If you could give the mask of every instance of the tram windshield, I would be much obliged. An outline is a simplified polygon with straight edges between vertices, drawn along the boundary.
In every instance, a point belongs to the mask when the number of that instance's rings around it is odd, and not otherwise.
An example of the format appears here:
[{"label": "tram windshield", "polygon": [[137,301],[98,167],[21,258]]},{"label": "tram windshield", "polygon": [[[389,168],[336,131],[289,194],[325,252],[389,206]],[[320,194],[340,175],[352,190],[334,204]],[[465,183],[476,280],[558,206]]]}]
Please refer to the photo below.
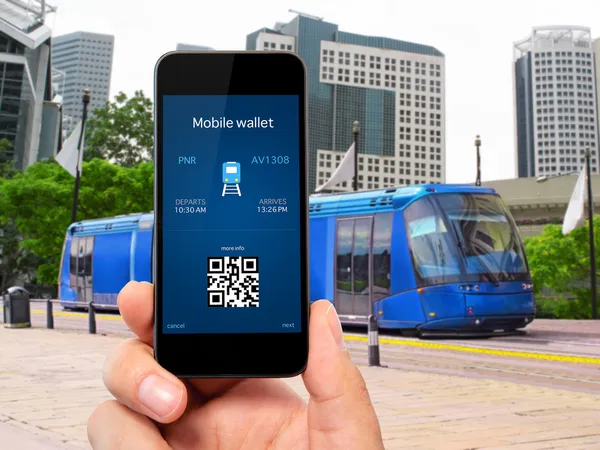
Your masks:
[{"label": "tram windshield", "polygon": [[408,240],[417,277],[420,285],[427,285],[460,282],[478,282],[487,281],[497,284],[502,281],[528,281],[530,277],[526,263],[523,247],[513,220],[506,207],[498,196],[486,194],[440,194],[422,198],[410,205],[404,213]]}]

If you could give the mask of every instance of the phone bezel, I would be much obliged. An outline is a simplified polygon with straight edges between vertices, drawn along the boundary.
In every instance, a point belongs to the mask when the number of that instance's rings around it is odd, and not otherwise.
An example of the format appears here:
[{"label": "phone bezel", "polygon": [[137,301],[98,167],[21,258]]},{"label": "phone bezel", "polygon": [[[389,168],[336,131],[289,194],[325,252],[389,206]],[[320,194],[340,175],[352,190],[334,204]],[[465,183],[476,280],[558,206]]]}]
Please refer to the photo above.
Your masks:
[{"label": "phone bezel", "polygon": [[[304,62],[296,55],[290,52],[260,51],[230,52],[208,51],[177,51],[164,54],[155,65],[155,158],[153,258],[153,277],[155,289],[154,308],[154,354],[157,361],[170,372],[182,378],[263,377],[290,377],[298,375],[305,370],[308,358],[309,276],[308,231],[308,167],[306,119],[307,115],[306,70]],[[163,154],[162,143],[162,95],[299,95],[299,149],[301,176],[300,196],[301,218],[301,331],[297,333],[175,334],[163,333],[162,326],[162,210],[162,176],[161,171]]]}]

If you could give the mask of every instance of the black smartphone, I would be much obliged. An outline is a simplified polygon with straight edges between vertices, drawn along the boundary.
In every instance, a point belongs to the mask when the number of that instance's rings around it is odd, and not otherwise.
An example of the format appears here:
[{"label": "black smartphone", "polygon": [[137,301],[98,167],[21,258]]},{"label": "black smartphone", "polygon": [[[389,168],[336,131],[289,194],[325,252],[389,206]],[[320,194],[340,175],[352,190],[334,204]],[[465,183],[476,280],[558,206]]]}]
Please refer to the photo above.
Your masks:
[{"label": "black smartphone", "polygon": [[308,209],[306,131],[306,70],[302,59],[290,52],[172,52],[161,57],[155,68],[155,216],[153,269],[155,290],[154,350],[156,361],[178,377],[288,377],[303,373],[308,357],[309,282],[308,277]]}]

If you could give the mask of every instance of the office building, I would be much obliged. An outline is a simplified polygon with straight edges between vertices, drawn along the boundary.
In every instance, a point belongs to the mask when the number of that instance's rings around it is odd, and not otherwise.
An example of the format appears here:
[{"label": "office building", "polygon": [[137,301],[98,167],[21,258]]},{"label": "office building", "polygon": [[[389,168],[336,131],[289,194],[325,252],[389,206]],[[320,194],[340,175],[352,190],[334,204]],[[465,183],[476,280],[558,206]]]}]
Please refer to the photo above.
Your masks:
[{"label": "office building", "polygon": [[208,51],[213,50],[215,49],[207,46],[206,46],[187,44],[182,43],[178,43],[176,47],[177,52],[178,51]]},{"label": "office building", "polygon": [[598,147],[597,77],[590,28],[581,27],[548,26],[534,28],[530,36],[514,44],[514,76],[516,173],[518,177],[546,176],[580,170],[583,164],[586,149],[590,148],[592,173],[598,173],[599,164]]},{"label": "office building", "polygon": [[[596,99],[597,107],[598,127],[600,127],[600,38],[596,38],[593,44],[595,64],[596,80]],[[600,129],[598,132],[598,148],[600,153]]]},{"label": "office building", "polygon": [[63,125],[65,135],[68,135],[81,119],[83,111],[82,96],[86,88],[91,89],[91,100],[88,109],[91,115],[95,109],[104,107],[109,100],[114,48],[114,36],[108,35],[79,31],[53,38],[52,45],[52,62],[54,69],[64,73],[65,79],[63,91],[63,102],[64,116]]},{"label": "office building", "polygon": [[[398,185],[426,183],[443,183],[445,179],[445,59],[442,53],[434,47],[381,37],[366,36],[340,31],[338,25],[304,14],[299,14],[288,23],[278,23],[272,28],[263,28],[247,35],[246,50],[289,51],[297,53],[307,66],[308,107],[309,189],[311,193],[320,185],[327,181],[352,143],[354,121],[359,121],[359,189],[374,189]],[[352,182],[345,182],[338,186],[340,191],[352,190]]]},{"label": "office building", "polygon": [[0,0],[0,139],[8,140],[9,146],[3,158],[13,162],[16,168],[24,169],[39,160],[54,156],[60,143],[56,131],[60,123],[60,105],[54,102],[55,94],[51,80],[52,76],[50,51],[51,41],[51,30],[45,23],[46,14],[55,12],[54,8],[41,1],[18,2],[7,0]]}]

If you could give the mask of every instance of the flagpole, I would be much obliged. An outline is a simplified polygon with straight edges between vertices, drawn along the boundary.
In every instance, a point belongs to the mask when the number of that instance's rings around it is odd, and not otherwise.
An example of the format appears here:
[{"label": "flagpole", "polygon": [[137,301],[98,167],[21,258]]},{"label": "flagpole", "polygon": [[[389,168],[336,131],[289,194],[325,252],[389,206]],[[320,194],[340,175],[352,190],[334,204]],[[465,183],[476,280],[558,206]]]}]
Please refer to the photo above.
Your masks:
[{"label": "flagpole", "polygon": [[354,121],[353,125],[354,153],[354,176],[353,189],[355,192],[358,191],[358,137],[360,129],[358,121]]},{"label": "flagpole", "polygon": [[74,192],[71,223],[77,222],[76,221],[78,207],[79,187],[80,189],[81,172],[80,163],[82,164],[81,156],[82,150],[82,144],[85,131],[85,125],[87,117],[87,111],[91,98],[91,90],[86,87],[82,98],[83,110],[80,134],[78,143],[78,147],[76,170]]},{"label": "flagpole", "polygon": [[588,212],[589,230],[589,240],[590,262],[591,294],[592,319],[598,319],[597,306],[597,286],[596,263],[595,246],[593,215],[594,217],[593,203],[591,173],[591,157],[589,148],[587,148],[585,153],[587,181]]},{"label": "flagpole", "polygon": [[477,186],[481,186],[481,167],[480,152],[481,140],[479,135],[477,135],[475,140],[476,152],[476,158],[477,156],[476,165],[476,180],[475,185]]}]

